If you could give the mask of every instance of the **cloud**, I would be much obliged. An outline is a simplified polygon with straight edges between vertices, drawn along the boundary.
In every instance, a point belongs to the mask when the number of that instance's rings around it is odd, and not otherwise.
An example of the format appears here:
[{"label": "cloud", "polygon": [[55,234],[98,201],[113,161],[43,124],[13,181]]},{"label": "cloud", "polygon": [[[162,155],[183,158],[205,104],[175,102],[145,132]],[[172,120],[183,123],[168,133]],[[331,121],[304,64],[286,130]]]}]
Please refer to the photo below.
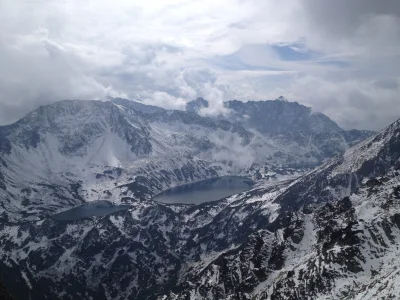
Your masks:
[{"label": "cloud", "polygon": [[299,101],[327,114],[345,127],[381,129],[400,113],[398,109],[398,82],[400,66],[400,3],[396,0],[378,1],[370,0],[339,1],[321,0],[302,0],[285,2],[274,0],[223,0],[217,1],[163,0],[69,1],[17,0],[0,2],[0,66],[0,124],[10,123],[39,105],[70,98],[89,99],[101,99],[111,95],[119,95],[170,108],[182,109],[187,101],[201,96],[211,101],[207,114],[224,113],[222,101],[231,99],[254,100],[274,99],[284,94],[289,100]]},{"label": "cloud", "polygon": [[186,102],[183,98],[175,97],[165,92],[158,91],[158,92],[151,91],[149,94],[150,94],[149,98],[145,98],[143,99],[146,103],[151,105],[163,107],[167,109],[181,110],[185,110]]},{"label": "cloud", "polygon": [[81,59],[74,51],[48,40],[43,31],[36,31],[29,35],[20,36],[11,43],[4,39],[0,46],[1,65],[0,74],[0,118],[2,122],[13,121],[15,116],[20,116],[19,110],[24,113],[42,104],[47,104],[56,100],[82,97],[86,99],[97,98],[110,92],[113,88],[101,84],[86,71],[90,68],[88,62]]},{"label": "cloud", "polygon": [[348,129],[352,128],[378,130],[383,128],[400,117],[400,78],[394,79],[376,81],[364,80],[365,81],[349,79],[348,80],[332,81],[310,76],[304,76],[296,80],[286,89],[289,99],[299,99],[299,101],[314,108],[315,111],[323,112],[339,123],[343,127]]}]

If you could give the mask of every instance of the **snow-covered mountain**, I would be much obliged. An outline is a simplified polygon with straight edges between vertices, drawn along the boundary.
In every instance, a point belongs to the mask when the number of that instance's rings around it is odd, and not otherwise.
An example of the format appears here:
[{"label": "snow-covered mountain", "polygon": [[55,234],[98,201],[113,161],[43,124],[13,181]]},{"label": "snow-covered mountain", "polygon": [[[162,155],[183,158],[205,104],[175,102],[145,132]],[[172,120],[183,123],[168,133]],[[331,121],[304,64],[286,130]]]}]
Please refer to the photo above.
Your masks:
[{"label": "snow-covered mountain", "polygon": [[[324,114],[312,111],[312,108],[300,104],[296,102],[290,102],[281,96],[275,100],[242,102],[237,100],[223,102],[227,112],[218,116],[220,118],[237,121],[247,128],[251,128],[265,134],[310,133],[333,132],[339,133],[344,137],[345,141],[352,145],[374,134],[370,131],[351,130],[347,131],[340,128],[337,124]],[[208,101],[202,98],[198,98],[187,104],[186,109],[187,111],[206,114],[209,106]]]},{"label": "snow-covered mountain", "polygon": [[[385,266],[390,260],[398,268],[400,261],[394,260],[400,240],[398,174],[396,168],[400,155],[400,122],[396,122],[384,131],[346,151],[351,141],[361,140],[361,135],[344,131],[328,119],[325,125],[305,126],[303,130],[294,132],[289,128],[267,132],[234,119],[205,117],[193,112],[158,110],[100,101],[63,101],[38,109],[14,124],[0,128],[0,277],[17,299],[113,299],[347,299],[353,296],[374,298],[363,293],[387,287],[386,297],[398,292],[392,280],[398,280],[397,272]],[[247,175],[258,181],[252,190],[217,201],[198,205],[166,205],[151,200],[151,196],[171,186],[226,174]],[[132,208],[101,217],[64,222],[52,220],[48,215],[97,198],[132,204]],[[324,161],[336,153],[340,155],[298,178],[299,170],[288,168],[294,165],[302,167]],[[317,117],[324,122],[328,117]]]},{"label": "snow-covered mountain", "polygon": [[281,168],[314,166],[346,150],[353,140],[361,137],[353,132],[352,140],[348,141],[345,132],[332,125],[335,130],[267,133],[246,127],[240,122],[233,122],[226,119],[204,117],[192,112],[170,111],[121,99],[113,99],[113,102],[89,101],[63,101],[39,108],[12,125],[0,127],[0,188],[0,194],[5,200],[2,204],[0,214],[9,211],[33,220],[50,214],[61,209],[95,199],[106,199],[116,202],[129,202],[130,198],[139,199],[148,199],[153,195],[169,187],[212,177],[230,174],[239,175],[250,175],[259,178],[265,177],[260,170],[266,170],[265,174],[270,174]]}]

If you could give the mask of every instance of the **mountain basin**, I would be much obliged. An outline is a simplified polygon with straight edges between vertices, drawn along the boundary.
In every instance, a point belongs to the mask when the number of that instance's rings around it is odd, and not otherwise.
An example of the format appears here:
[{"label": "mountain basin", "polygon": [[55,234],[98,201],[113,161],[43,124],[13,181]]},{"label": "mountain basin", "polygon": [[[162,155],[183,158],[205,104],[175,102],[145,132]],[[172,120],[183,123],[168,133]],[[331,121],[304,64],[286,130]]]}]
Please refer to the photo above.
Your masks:
[{"label": "mountain basin", "polygon": [[63,211],[59,213],[52,215],[52,219],[60,221],[71,221],[80,219],[89,218],[94,216],[98,217],[107,215],[118,211],[127,209],[131,207],[130,205],[117,205],[105,200],[99,200],[97,201],[89,202],[71,209]]},{"label": "mountain basin", "polygon": [[219,200],[223,198],[249,190],[254,184],[252,180],[246,177],[236,176],[223,176],[204,180],[171,188],[160,193],[154,196],[153,200],[164,203],[171,204],[200,204],[206,202]]}]

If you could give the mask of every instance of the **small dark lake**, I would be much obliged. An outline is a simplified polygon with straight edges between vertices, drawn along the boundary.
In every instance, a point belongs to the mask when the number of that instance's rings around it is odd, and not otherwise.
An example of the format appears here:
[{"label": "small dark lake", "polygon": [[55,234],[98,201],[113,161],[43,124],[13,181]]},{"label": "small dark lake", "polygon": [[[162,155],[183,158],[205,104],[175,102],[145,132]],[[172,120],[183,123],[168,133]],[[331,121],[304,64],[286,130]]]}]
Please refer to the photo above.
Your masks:
[{"label": "small dark lake", "polygon": [[108,201],[103,201],[102,200],[98,201],[90,202],[59,213],[53,215],[52,218],[59,221],[70,221],[97,216],[99,217],[107,215],[117,211],[128,209],[131,205],[116,205]]},{"label": "small dark lake", "polygon": [[199,204],[204,202],[215,201],[250,189],[254,183],[251,179],[245,177],[235,176],[224,176],[222,177],[208,179],[193,183],[175,187],[164,191],[154,196],[153,200],[164,203],[173,204],[185,203],[186,204]]}]

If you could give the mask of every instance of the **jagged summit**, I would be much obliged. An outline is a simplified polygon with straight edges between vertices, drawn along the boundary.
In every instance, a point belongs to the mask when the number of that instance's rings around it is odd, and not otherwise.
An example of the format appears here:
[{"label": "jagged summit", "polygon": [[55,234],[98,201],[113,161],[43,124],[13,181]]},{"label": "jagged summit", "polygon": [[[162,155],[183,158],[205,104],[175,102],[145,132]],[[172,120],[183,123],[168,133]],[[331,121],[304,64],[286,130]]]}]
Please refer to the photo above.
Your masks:
[{"label": "jagged summit", "polygon": [[313,114],[310,108],[296,102],[280,101],[253,101],[243,102],[234,100],[225,102],[225,106],[231,110],[230,117],[244,122],[248,126],[255,129],[260,132],[267,133],[298,132],[312,132],[335,131],[343,131],[337,124],[324,114]]},{"label": "jagged summit", "polygon": [[[255,101],[244,102],[237,100],[225,101],[224,105],[230,113],[225,116],[219,116],[219,118],[225,118],[243,123],[246,127],[253,128],[262,133],[276,133],[299,132],[320,132],[329,131],[344,132],[339,126],[327,116],[321,113],[313,113],[311,108],[300,104],[297,102],[289,102],[285,97],[281,96],[275,100]],[[201,108],[208,107],[208,101],[202,98],[199,98],[188,103],[186,107],[187,111],[198,113]]]},{"label": "jagged summit", "polygon": [[195,100],[191,101],[186,104],[186,111],[190,112],[199,113],[202,108],[205,108],[209,107],[209,102],[206,100],[200,97],[199,97]]},{"label": "jagged summit", "polygon": [[287,100],[288,99],[283,96],[279,96],[276,100],[286,102],[290,102]]}]

